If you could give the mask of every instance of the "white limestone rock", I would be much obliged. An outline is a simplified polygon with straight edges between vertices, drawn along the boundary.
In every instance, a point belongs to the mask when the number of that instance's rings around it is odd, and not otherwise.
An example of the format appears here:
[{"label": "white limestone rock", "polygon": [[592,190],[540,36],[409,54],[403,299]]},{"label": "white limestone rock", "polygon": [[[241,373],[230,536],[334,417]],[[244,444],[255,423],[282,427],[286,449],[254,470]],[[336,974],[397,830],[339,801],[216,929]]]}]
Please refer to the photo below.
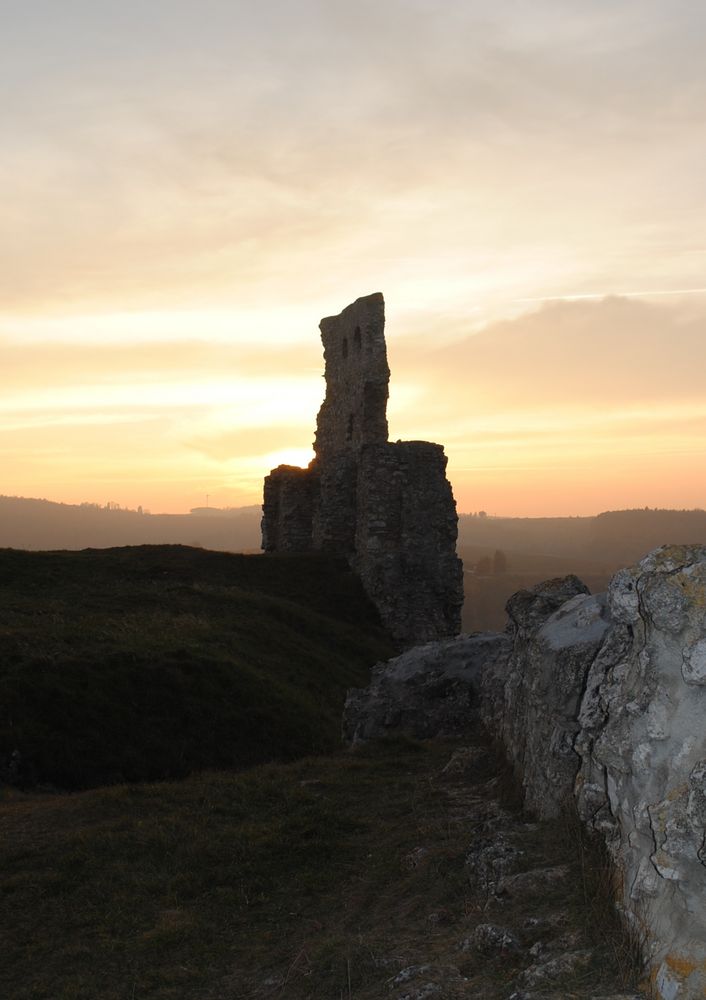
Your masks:
[{"label": "white limestone rock", "polygon": [[616,623],[591,668],[579,716],[581,728],[575,746],[582,759],[576,790],[579,811],[586,823],[605,834],[624,883],[622,904],[627,918],[638,928],[646,929],[654,989],[660,1000],[704,1000],[706,986],[706,546],[664,546],[613,579],[607,599]]},{"label": "white limestone rock", "polygon": [[[472,636],[419,647],[376,669],[369,689],[349,693],[344,730],[351,741],[377,737],[395,727],[421,738],[457,731],[479,712],[483,722],[501,739],[522,780],[527,805],[545,818],[556,815],[572,790],[583,822],[604,837],[618,869],[623,917],[645,943],[644,956],[656,1000],[703,1000],[706,995],[706,546],[669,546],[653,551],[636,566],[616,573],[606,596],[591,597],[577,578],[552,581],[516,595],[507,603],[511,622],[507,634]],[[476,843],[467,860],[475,878],[485,881],[490,893],[529,890],[515,871],[520,850],[490,830],[488,842]],[[522,985],[531,987],[550,980],[556,969],[551,963],[535,963]]]},{"label": "white limestone rock", "polygon": [[591,596],[576,576],[550,581],[514,595],[508,603],[513,647],[508,664],[498,663],[484,671],[482,679],[483,717],[486,724],[499,733],[522,782],[526,807],[542,818],[554,818],[571,797],[580,760],[573,746],[579,730],[578,716],[581,698],[589,671],[610,625],[604,596]]},{"label": "white limestone rock", "polygon": [[483,670],[507,659],[510,647],[510,639],[502,634],[485,633],[417,646],[391,660],[374,666],[370,685],[364,689],[352,689],[348,691],[343,718],[343,740],[353,744],[383,737],[393,732],[401,732],[418,739],[462,734],[479,716],[479,699],[480,677]]}]

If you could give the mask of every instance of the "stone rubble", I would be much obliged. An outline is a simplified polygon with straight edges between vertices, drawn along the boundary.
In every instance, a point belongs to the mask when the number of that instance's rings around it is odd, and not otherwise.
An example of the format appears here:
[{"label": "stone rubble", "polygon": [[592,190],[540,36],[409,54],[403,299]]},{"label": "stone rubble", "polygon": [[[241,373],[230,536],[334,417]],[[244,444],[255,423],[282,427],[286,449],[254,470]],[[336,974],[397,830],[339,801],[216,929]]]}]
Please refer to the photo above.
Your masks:
[{"label": "stone rubble", "polygon": [[519,978],[520,985],[531,988],[554,983],[570,975],[574,974],[589,965],[594,956],[591,950],[581,950],[557,955],[544,961],[533,964],[523,972]]},{"label": "stone rubble", "polygon": [[488,923],[484,923],[477,926],[472,935],[461,943],[461,950],[468,951],[472,949],[483,955],[501,955],[522,950],[521,942],[515,933],[508,928]]},{"label": "stone rubble", "polygon": [[[547,859],[528,857],[528,831],[537,838],[541,833],[537,824],[527,824],[525,814],[506,808],[497,796],[498,790],[485,778],[493,755],[487,745],[476,744],[457,747],[435,777],[444,791],[451,813],[459,796],[465,796],[467,824],[470,840],[464,860],[473,899],[486,901],[461,918],[455,950],[452,944],[460,915],[431,913],[427,919],[431,927],[448,926],[448,950],[429,959],[422,942],[416,941],[417,963],[404,965],[386,981],[392,1000],[423,1000],[428,997],[439,997],[445,1000],[487,1000],[491,996],[509,1000],[510,996],[546,1000],[598,1000],[589,982],[596,981],[600,960],[584,939],[583,932],[560,903],[546,904]],[[577,873],[557,868],[557,899],[567,902]],[[492,890],[503,877],[517,878],[524,890],[511,900]],[[603,1000],[642,1000],[639,996],[603,995]],[[421,846],[412,854],[424,858],[433,857],[433,850]],[[522,917],[529,910],[542,916]]]},{"label": "stone rubble", "polygon": [[[596,942],[608,940],[611,930],[596,933],[591,920],[580,908],[582,865],[563,839],[555,840],[570,870],[547,891],[543,876],[553,861],[548,843],[554,832],[549,824],[529,821],[507,788],[487,779],[496,770],[497,756],[486,735],[477,727],[461,740],[445,739],[419,750],[430,762],[418,775],[410,797],[415,816],[398,815],[400,841],[390,860],[400,874],[380,885],[371,875],[378,865],[373,856],[352,865],[353,893],[362,892],[372,908],[351,922],[344,889],[342,910],[310,922],[329,937],[328,956],[311,966],[305,949],[296,951],[296,978],[291,961],[236,994],[266,1000],[290,994],[309,998],[358,997],[362,1000],[427,1000],[508,1000],[513,993],[539,1000],[641,1000],[620,996],[623,969],[601,955]],[[514,897],[487,892],[490,881],[527,873],[524,892]],[[330,989],[319,977],[343,966],[343,959],[350,960],[349,990]],[[374,920],[379,895],[390,926],[389,933]],[[378,930],[369,936],[368,913]]]}]

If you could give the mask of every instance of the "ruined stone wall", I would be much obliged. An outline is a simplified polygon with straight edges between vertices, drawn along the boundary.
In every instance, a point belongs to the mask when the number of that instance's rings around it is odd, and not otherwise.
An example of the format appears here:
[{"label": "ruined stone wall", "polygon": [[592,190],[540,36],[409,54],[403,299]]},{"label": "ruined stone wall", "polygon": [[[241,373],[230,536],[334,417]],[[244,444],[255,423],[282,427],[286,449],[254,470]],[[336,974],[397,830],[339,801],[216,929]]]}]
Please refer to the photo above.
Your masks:
[{"label": "ruined stone wall", "polygon": [[320,329],[324,348],[326,391],[318,416],[314,446],[316,457],[306,471],[284,466],[274,470],[265,480],[263,511],[263,548],[267,551],[329,551],[345,555],[358,574],[392,636],[402,645],[458,634],[463,596],[462,564],[456,555],[457,515],[451,488],[446,477],[446,459],[442,446],[425,442],[389,442],[386,413],[389,377],[384,330],[384,300],[380,293],[359,299],[337,316],[321,320]]},{"label": "ruined stone wall", "polygon": [[343,451],[313,463],[313,471],[318,480],[313,502],[313,548],[318,550],[347,555],[354,553],[358,503],[357,493],[358,473],[358,457],[354,452]]},{"label": "ruined stone wall", "polygon": [[358,300],[344,309],[340,315],[322,319],[320,325],[321,337],[324,349],[326,394],[318,415],[314,449],[317,457],[322,463],[344,451],[357,455],[365,445],[387,443],[388,431],[386,412],[390,374],[386,353],[384,300],[382,294],[376,293]]},{"label": "ruined stone wall", "polygon": [[462,583],[459,561],[455,553],[457,518],[451,488],[445,474],[447,459],[441,446],[425,442],[398,442],[365,448],[361,454],[358,472],[358,512],[354,564],[366,589],[380,610],[383,620],[393,623],[394,634],[399,637],[413,636],[416,643],[459,633],[462,598]]},{"label": "ruined stone wall", "polygon": [[263,497],[262,548],[267,552],[283,551],[296,552],[309,551],[312,546],[312,523],[314,500],[316,493],[316,476],[309,470],[283,465],[274,470],[265,480]]}]

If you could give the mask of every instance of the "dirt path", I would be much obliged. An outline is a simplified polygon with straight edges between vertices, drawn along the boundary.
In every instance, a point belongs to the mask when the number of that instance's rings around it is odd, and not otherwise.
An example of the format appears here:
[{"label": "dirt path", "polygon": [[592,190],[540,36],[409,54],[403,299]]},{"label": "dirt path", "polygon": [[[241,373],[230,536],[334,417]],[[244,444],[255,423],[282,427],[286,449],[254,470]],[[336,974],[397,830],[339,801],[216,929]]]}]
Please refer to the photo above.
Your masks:
[{"label": "dirt path", "polygon": [[[369,825],[372,811],[378,810],[377,822],[362,830],[351,856],[359,856],[347,879],[341,881],[335,901],[326,895],[313,902],[306,914],[308,933],[295,935],[293,956],[285,971],[274,972],[241,995],[260,1000],[277,997],[373,1000],[462,1000],[632,1000],[639,995],[628,988],[635,980],[635,951],[622,934],[610,900],[605,858],[582,840],[578,826],[568,820],[550,824],[535,823],[518,809],[512,779],[489,745],[482,738],[457,742],[438,741],[415,751],[382,751],[378,788],[368,781],[354,786],[360,815]],[[322,942],[329,941],[330,961],[340,969],[337,984],[322,972]],[[374,764],[375,750],[363,759]],[[396,782],[390,762],[399,766]]]}]

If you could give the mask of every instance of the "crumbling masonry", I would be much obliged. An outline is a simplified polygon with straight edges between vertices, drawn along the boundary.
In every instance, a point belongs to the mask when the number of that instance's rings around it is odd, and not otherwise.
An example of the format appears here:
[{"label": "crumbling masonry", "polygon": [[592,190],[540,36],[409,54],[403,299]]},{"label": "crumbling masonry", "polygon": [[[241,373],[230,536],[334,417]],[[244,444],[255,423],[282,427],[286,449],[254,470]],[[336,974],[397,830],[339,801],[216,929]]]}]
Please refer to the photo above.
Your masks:
[{"label": "crumbling masonry", "polygon": [[389,377],[384,330],[384,298],[378,293],[357,300],[339,315],[323,319],[320,324],[325,363],[326,395],[318,415],[314,448],[316,456],[307,469],[281,465],[265,479],[262,529],[265,552],[321,551],[345,555],[377,607],[382,620],[395,639],[404,646],[455,635],[460,631],[460,611],[463,600],[462,565],[456,554],[457,514],[451,488],[445,474],[447,460],[442,446],[422,441],[388,443],[387,406]]}]

